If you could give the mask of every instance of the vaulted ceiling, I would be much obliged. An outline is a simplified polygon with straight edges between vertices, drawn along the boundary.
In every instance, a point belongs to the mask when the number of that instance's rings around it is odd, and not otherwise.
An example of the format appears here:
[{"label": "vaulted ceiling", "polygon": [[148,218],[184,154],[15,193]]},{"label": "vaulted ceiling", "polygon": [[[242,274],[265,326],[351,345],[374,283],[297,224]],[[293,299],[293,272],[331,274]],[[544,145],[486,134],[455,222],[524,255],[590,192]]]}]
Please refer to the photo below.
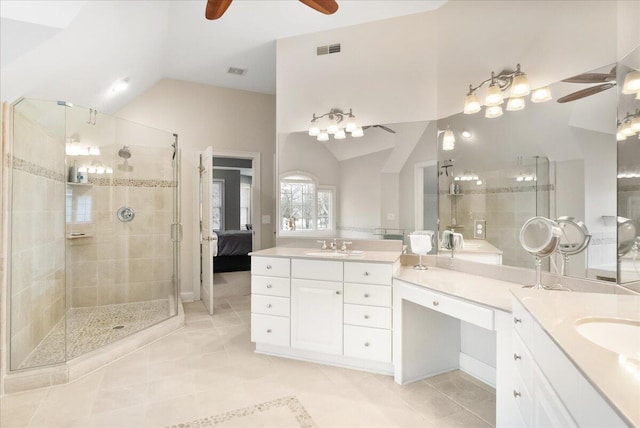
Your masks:
[{"label": "vaulted ceiling", "polygon": [[[107,112],[116,111],[162,78],[170,78],[265,93],[276,93],[276,40],[282,38],[432,10],[442,5],[446,0],[420,1],[387,1],[341,0],[339,12],[330,16],[319,14],[298,1],[236,0],[219,21],[208,21],[204,18],[205,0],[101,1],[25,1],[1,0],[0,5],[0,63],[1,67],[0,98],[4,101],[12,101],[21,96],[55,100],[65,100]],[[110,89],[112,82],[125,78],[129,78],[130,88],[125,93],[113,94]],[[244,76],[227,74],[229,66],[248,69]]]}]

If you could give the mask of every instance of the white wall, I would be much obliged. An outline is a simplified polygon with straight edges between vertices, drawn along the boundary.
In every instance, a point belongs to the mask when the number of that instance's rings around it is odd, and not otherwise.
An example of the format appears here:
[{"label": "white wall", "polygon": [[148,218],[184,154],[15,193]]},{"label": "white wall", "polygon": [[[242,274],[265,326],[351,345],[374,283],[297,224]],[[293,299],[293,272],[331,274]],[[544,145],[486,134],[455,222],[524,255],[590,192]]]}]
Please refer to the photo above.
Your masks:
[{"label": "white wall", "polygon": [[[275,218],[273,196],[275,140],[275,97],[271,95],[223,88],[169,79],[163,79],[117,113],[120,117],[179,134],[179,145],[182,151],[182,201],[182,221],[184,229],[182,245],[181,281],[182,293],[185,297],[197,287],[199,279],[194,274],[194,266],[200,256],[194,252],[199,231],[198,224],[194,220],[197,216],[197,176],[198,154],[211,145],[215,151],[261,152],[261,213]],[[261,244],[264,249],[272,246],[274,233],[273,222],[261,227]]]}]

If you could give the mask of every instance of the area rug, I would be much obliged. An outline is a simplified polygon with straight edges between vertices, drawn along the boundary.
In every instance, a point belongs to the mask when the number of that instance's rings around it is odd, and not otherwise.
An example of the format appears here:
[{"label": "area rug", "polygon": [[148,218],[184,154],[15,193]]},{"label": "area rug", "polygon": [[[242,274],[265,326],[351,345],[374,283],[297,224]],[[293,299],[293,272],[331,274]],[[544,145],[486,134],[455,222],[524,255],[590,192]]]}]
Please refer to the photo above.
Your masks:
[{"label": "area rug", "polygon": [[198,428],[216,426],[233,428],[238,427],[285,427],[289,426],[293,427],[310,428],[316,427],[316,425],[306,410],[298,399],[293,396],[289,396],[230,411],[180,424],[172,425],[167,428]]}]

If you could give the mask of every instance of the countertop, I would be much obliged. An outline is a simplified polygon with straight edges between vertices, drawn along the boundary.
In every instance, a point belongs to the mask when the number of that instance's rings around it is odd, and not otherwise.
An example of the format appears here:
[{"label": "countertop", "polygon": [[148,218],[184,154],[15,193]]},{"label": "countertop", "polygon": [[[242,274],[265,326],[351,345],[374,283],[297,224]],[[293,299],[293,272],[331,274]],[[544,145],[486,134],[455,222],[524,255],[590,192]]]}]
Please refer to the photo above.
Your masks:
[{"label": "countertop", "polygon": [[[516,289],[513,294],[531,314],[548,335],[581,372],[590,383],[629,421],[635,426],[640,426],[640,360],[627,361],[631,369],[636,370],[634,375],[620,363],[618,354],[593,343],[579,334],[575,327],[575,322],[582,318],[600,317],[617,318],[640,321],[640,296],[628,295],[584,293],[568,293],[522,289]],[[640,337],[638,341],[640,349]]]},{"label": "countertop", "polygon": [[427,270],[421,271],[408,267],[402,267],[394,276],[394,278],[435,291],[500,310],[511,312],[511,302],[512,296],[509,290],[521,289],[522,284],[518,284],[436,267],[431,267]]},{"label": "countertop", "polygon": [[401,251],[374,251],[368,250],[360,252],[348,251],[346,254],[339,251],[325,250],[321,250],[317,248],[274,247],[265,249],[249,253],[250,256],[279,257],[287,257],[328,260],[360,262],[394,263],[400,259]]}]

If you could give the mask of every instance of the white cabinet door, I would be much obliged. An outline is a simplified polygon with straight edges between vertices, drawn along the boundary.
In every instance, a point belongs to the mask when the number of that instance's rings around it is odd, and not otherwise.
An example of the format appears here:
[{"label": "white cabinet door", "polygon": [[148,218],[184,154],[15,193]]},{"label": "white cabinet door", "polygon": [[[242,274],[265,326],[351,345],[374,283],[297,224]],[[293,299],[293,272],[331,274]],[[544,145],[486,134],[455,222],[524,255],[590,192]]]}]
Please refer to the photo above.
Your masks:
[{"label": "white cabinet door", "polygon": [[322,352],[330,354],[342,354],[343,338],[343,284],[338,282],[292,279],[291,284],[291,347],[294,348]]}]

